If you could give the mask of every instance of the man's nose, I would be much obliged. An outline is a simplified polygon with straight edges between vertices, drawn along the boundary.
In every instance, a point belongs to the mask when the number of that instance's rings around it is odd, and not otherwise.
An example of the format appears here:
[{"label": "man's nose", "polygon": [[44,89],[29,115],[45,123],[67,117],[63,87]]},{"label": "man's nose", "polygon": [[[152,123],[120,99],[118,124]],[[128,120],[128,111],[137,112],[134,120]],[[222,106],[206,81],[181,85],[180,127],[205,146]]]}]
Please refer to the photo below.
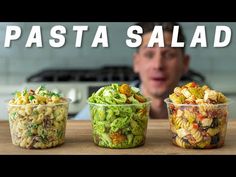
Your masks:
[{"label": "man's nose", "polygon": [[160,53],[157,53],[154,57],[152,64],[154,69],[159,69],[157,70],[163,69],[164,65],[164,60]]}]

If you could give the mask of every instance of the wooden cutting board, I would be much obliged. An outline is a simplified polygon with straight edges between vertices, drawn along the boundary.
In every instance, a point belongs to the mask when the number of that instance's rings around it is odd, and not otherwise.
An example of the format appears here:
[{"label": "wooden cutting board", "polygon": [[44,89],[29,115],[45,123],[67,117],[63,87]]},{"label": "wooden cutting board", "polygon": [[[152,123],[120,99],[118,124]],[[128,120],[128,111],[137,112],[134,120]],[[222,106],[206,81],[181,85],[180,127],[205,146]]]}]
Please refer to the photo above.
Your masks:
[{"label": "wooden cutting board", "polygon": [[115,149],[103,148],[96,146],[93,142],[91,132],[91,121],[86,121],[68,120],[66,132],[66,139],[64,144],[55,148],[38,150],[28,149],[21,148],[12,144],[10,134],[9,126],[8,121],[0,121],[0,154],[15,154],[19,155],[24,154],[35,154],[68,155],[96,155],[119,154],[148,155],[175,155],[192,154],[196,155],[201,154],[205,155],[212,154],[216,155],[221,154],[232,154],[236,155],[236,120],[229,120],[227,132],[225,145],[223,147],[216,149],[208,149],[204,150],[192,149],[184,149],[176,146],[172,144],[171,139],[169,128],[169,124],[167,119],[163,119],[159,120],[149,120],[146,140],[145,145],[140,147],[129,149]]}]

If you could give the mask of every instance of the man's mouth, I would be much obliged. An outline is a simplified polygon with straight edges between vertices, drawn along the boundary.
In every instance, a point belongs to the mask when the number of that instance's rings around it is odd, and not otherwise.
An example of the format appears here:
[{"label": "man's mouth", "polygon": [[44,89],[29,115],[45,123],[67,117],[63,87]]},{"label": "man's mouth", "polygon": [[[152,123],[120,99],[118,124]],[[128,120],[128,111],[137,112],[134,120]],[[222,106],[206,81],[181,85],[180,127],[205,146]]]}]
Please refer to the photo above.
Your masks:
[{"label": "man's mouth", "polygon": [[155,86],[159,87],[164,86],[167,80],[167,77],[161,76],[157,76],[155,77],[156,76],[150,78],[151,80],[151,84],[152,82],[153,86]]},{"label": "man's mouth", "polygon": [[158,82],[163,82],[167,80],[166,77],[151,77],[151,80]]}]

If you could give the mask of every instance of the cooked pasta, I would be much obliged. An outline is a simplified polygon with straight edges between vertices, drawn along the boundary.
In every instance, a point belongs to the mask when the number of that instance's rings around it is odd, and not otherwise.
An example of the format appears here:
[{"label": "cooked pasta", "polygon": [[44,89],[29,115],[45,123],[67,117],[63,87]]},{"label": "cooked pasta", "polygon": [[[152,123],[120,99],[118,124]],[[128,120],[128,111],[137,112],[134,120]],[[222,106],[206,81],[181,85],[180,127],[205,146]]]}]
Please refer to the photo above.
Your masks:
[{"label": "cooked pasta", "polygon": [[196,143],[200,142],[203,138],[203,137],[201,133],[198,129],[194,128],[189,128],[189,131],[191,135],[192,135],[196,142]]},{"label": "cooked pasta", "polygon": [[41,86],[35,90],[29,90],[25,89],[21,92],[17,91],[14,96],[14,98],[9,101],[8,109],[9,115],[9,119],[11,135],[13,144],[25,148],[42,148],[40,149],[53,147],[64,143],[65,134],[65,130],[68,113],[68,100],[62,97],[58,94],[47,90],[45,87]]},{"label": "cooked pasta", "polygon": [[180,117],[176,117],[175,121],[174,121],[176,126],[180,127],[181,128],[187,129],[188,131],[188,127],[189,128],[191,124],[189,122],[185,121],[181,118]]},{"label": "cooked pasta", "polygon": [[189,146],[189,145],[180,138],[177,136],[176,135],[175,142],[176,144],[181,147],[186,148]]},{"label": "cooked pasta", "polygon": [[210,148],[221,147],[224,143],[225,135],[226,133],[228,109],[228,101],[226,97],[220,92],[211,89],[207,86],[200,87],[197,83],[191,82],[181,87],[176,87],[171,95],[169,95],[169,99],[164,100],[167,102],[169,117],[172,136],[177,138],[173,139],[174,143],[181,147],[186,148]]}]

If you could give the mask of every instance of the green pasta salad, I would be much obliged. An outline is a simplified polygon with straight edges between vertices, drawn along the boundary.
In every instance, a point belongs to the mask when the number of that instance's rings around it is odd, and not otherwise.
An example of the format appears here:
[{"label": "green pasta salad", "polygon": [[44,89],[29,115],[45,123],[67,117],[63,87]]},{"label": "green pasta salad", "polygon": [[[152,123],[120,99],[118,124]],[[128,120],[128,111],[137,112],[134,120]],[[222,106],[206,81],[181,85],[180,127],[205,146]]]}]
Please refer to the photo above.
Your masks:
[{"label": "green pasta salad", "polygon": [[88,102],[90,106],[90,112],[92,120],[93,135],[94,143],[99,146],[103,147],[114,148],[130,148],[142,145],[144,144],[145,140],[146,133],[150,107],[150,101],[141,94],[139,89],[126,84],[119,85],[114,83],[110,85],[102,87],[98,91],[94,93],[88,98]]}]

